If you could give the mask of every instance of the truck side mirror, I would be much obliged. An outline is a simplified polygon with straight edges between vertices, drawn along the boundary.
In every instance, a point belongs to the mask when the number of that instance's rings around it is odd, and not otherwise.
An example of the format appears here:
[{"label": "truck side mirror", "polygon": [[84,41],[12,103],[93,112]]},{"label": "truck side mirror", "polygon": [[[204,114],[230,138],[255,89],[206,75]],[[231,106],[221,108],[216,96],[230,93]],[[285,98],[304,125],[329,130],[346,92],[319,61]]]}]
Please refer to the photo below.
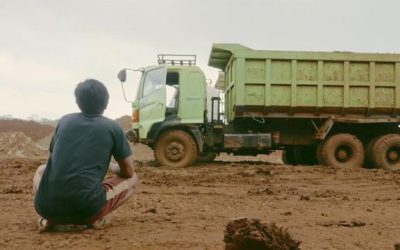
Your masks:
[{"label": "truck side mirror", "polygon": [[121,82],[121,83],[126,81],[126,69],[122,69],[118,74],[117,76],[118,78]]}]

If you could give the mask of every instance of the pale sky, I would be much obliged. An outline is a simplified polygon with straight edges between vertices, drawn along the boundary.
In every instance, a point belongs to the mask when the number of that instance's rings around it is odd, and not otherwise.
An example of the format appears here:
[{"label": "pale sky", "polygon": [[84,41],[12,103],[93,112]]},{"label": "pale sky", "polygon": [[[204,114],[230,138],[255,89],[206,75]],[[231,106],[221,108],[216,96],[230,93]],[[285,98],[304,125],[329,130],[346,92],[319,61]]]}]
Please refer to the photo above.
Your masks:
[{"label": "pale sky", "polygon": [[0,115],[10,114],[14,117],[25,118],[34,115],[49,118],[58,118],[67,113],[78,111],[73,94],[76,84],[87,78],[94,78],[104,82],[110,93],[110,102],[104,115],[114,118],[131,113],[130,106],[124,101],[119,82],[116,76],[119,70],[125,67],[136,68],[156,64],[156,57],[158,53],[198,54],[198,64],[204,71],[208,79],[216,80],[218,71],[207,66],[209,54],[213,43],[240,43],[250,48],[270,50],[343,51],[366,52],[381,52],[400,53],[399,11],[400,1],[396,0],[199,0],[115,0],[111,1],[91,0],[62,1],[42,0],[0,0]]}]

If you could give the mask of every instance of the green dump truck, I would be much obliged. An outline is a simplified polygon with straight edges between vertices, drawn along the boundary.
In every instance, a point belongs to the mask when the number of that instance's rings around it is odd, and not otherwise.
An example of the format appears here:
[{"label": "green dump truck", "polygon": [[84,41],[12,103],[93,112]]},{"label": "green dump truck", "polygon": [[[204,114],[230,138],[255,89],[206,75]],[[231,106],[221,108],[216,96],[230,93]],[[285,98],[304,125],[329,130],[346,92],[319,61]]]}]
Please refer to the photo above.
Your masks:
[{"label": "green dump truck", "polygon": [[[207,86],[204,74],[196,64],[194,56],[159,55],[159,65],[142,68],[135,71],[140,73],[135,99],[132,103],[133,113],[132,129],[126,134],[131,141],[148,144],[154,151],[156,158],[162,165],[180,167],[191,165],[197,160],[202,161],[211,160],[220,152],[232,153],[236,155],[248,155],[267,154],[275,150],[283,150],[283,161],[288,164],[321,164],[347,168],[364,166],[385,168],[391,170],[400,169],[400,54],[382,54],[339,52],[299,52],[254,50],[238,44],[213,44],[208,64],[223,71],[224,77],[219,82],[224,98],[207,96]],[[126,82],[128,69],[122,69],[118,75],[121,82]],[[212,104],[207,108],[207,100]]]}]

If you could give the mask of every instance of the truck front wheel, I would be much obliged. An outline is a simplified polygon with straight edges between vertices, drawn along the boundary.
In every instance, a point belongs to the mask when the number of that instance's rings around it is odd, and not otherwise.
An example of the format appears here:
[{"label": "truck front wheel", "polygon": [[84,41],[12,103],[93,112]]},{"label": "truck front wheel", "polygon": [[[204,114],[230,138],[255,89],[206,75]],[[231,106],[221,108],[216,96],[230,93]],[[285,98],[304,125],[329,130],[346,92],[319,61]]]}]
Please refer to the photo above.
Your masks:
[{"label": "truck front wheel", "polygon": [[354,135],[342,133],[340,134],[336,134],[326,139],[321,146],[320,150],[319,155],[320,164],[332,166],[336,167],[349,168],[354,168],[361,167],[363,163],[364,159],[364,148],[362,143]]},{"label": "truck front wheel", "polygon": [[388,170],[400,170],[400,135],[396,134],[389,134],[378,138],[374,143],[371,150],[372,154],[372,161],[375,166]]},{"label": "truck front wheel", "polygon": [[185,167],[193,164],[197,157],[198,153],[197,147],[194,140],[190,135],[183,131],[179,130],[171,130],[164,133],[157,139],[154,150],[155,158],[163,165],[170,167]]}]

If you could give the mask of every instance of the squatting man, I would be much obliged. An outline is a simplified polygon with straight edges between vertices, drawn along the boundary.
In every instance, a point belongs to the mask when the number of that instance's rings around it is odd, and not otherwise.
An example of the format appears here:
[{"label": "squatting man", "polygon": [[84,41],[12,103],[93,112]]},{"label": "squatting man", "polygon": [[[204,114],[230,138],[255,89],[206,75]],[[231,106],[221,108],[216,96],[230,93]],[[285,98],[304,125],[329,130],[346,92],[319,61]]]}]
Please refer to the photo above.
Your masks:
[{"label": "squatting man", "polygon": [[[131,151],[124,133],[120,126],[114,121],[103,116],[102,115],[108,104],[109,95],[105,85],[96,80],[88,79],[78,84],[75,90],[76,102],[80,109],[81,113],[74,113],[63,116],[59,121],[49,148],[50,155],[46,164],[39,167],[34,177],[34,206],[39,215],[38,224],[40,232],[51,230],[56,225],[67,224],[86,225],[96,228],[100,228],[107,224],[108,220],[107,215],[126,201],[133,195],[138,179],[135,173],[131,158]],[[112,155],[119,165],[112,165],[111,170],[116,176],[104,179],[109,167]]]}]

